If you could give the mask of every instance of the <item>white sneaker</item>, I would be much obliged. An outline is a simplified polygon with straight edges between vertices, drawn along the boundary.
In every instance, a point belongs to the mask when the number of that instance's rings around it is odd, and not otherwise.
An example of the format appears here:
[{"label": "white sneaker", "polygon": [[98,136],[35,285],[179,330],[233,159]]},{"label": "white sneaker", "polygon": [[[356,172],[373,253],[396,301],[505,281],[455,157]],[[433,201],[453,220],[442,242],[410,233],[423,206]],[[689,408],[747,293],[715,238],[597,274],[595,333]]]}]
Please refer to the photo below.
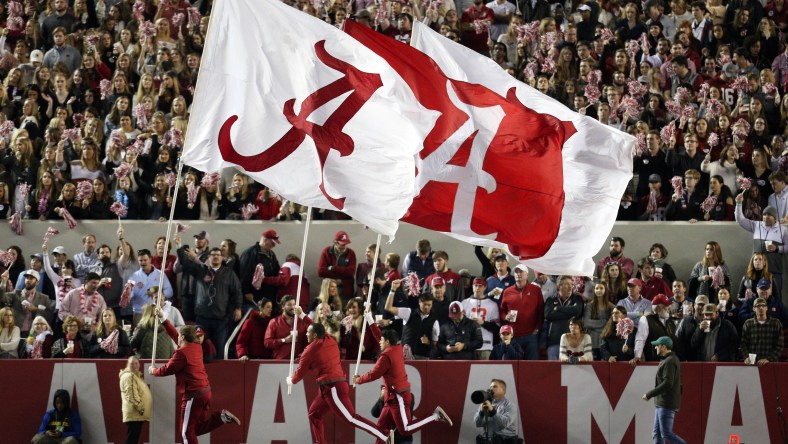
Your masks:
[{"label": "white sneaker", "polygon": [[241,425],[240,419],[230,412],[226,410],[222,410],[221,414],[221,418],[224,423],[234,423],[239,426]]},{"label": "white sneaker", "polygon": [[444,422],[449,424],[449,426],[453,426],[453,422],[452,421],[445,411],[439,406],[435,408],[434,413],[438,415],[439,417],[439,421]]}]

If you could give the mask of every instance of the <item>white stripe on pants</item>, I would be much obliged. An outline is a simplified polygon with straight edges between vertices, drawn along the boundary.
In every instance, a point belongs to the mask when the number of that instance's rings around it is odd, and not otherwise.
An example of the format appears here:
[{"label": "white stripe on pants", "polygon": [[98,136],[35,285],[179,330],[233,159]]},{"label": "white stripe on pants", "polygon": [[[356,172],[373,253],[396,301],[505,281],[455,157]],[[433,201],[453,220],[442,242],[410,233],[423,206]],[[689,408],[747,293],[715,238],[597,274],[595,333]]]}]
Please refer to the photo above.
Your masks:
[{"label": "white stripe on pants", "polygon": [[408,418],[407,412],[404,401],[401,395],[398,392],[396,396],[399,406],[400,416],[406,432],[410,432],[411,430],[415,430],[425,425],[430,422],[437,420],[437,415],[435,414],[431,415],[420,421],[414,424],[409,424],[411,418]]},{"label": "white stripe on pants", "polygon": [[367,424],[361,421],[356,420],[349,412],[346,407],[337,396],[337,392],[335,387],[331,387],[332,400],[337,408],[342,412],[346,419],[352,424],[364,430],[369,432],[383,441],[387,441],[388,436],[382,434],[378,429],[371,427]]},{"label": "white stripe on pants", "polygon": [[192,406],[194,398],[192,398],[187,401],[183,416],[182,423],[182,432],[181,430],[183,440],[183,444],[189,444],[186,435],[189,420]]}]

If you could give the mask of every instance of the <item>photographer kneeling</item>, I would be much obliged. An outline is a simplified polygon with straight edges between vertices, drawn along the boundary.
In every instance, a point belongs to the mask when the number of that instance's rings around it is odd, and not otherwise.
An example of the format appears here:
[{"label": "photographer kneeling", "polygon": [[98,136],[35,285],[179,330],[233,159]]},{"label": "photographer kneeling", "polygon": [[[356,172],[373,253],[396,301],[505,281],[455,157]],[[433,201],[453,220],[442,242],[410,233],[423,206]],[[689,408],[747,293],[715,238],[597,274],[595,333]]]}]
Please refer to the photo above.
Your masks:
[{"label": "photographer kneeling", "polygon": [[483,432],[476,439],[477,444],[519,444],[524,442],[518,435],[518,408],[506,398],[506,382],[492,378],[489,391],[477,391],[472,394],[472,401],[481,405],[473,418],[477,427],[483,427]]}]

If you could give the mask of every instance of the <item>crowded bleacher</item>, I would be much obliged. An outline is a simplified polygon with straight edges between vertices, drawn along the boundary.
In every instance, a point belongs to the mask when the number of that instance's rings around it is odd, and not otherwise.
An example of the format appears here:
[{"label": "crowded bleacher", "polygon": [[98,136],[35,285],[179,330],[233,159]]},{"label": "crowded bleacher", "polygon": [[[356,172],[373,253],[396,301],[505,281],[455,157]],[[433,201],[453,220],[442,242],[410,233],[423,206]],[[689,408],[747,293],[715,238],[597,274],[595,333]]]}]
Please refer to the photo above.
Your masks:
[{"label": "crowded bleacher", "polygon": [[[121,226],[112,240],[85,234],[81,245],[46,242],[42,251],[24,251],[13,245],[1,254],[0,358],[151,358],[156,328],[156,358],[167,359],[176,347],[158,321],[197,325],[206,359],[288,359],[293,340],[302,351],[305,339],[289,335],[294,316],[323,324],[340,345],[346,358],[375,359],[377,345],[369,335],[360,345],[364,322],[398,330],[411,359],[548,359],[575,362],[595,360],[639,362],[656,359],[646,342],[665,334],[676,338],[676,352],[683,360],[764,363],[782,359],[783,328],[788,316],[782,302],[782,268],[788,216],[786,121],[788,117],[788,54],[785,1],[638,2],[456,1],[297,1],[291,6],[340,28],[345,20],[354,20],[407,44],[415,21],[425,23],[448,38],[488,56],[511,75],[578,112],[637,137],[634,178],[621,200],[617,219],[651,224],[663,221],[735,221],[753,242],[752,252],[728,252],[749,257],[748,270],[728,270],[718,243],[709,241],[703,257],[689,273],[669,267],[665,246],[655,242],[646,258],[624,256],[625,240],[614,236],[594,278],[548,276],[517,264],[502,251],[476,249],[480,269],[457,274],[449,266],[449,253],[423,239],[413,251],[385,252],[372,273],[375,244],[352,250],[348,233],[339,229],[320,257],[308,261],[321,280],[303,286],[298,306],[295,299],[301,261],[292,251],[273,252],[280,239],[274,229],[264,229],[256,245],[239,247],[231,238],[211,243],[210,230],[190,232],[181,227],[169,246],[164,237],[148,239],[154,250],[132,248]],[[0,3],[0,77],[0,215],[18,235],[25,220],[59,221],[52,226],[64,231],[86,220],[167,222],[173,209],[177,220],[304,221],[306,209],[234,170],[206,173],[185,167],[179,182],[177,172],[211,10],[211,1],[50,0]],[[348,220],[342,212],[314,209],[313,220]],[[368,317],[364,300],[372,293]]]}]

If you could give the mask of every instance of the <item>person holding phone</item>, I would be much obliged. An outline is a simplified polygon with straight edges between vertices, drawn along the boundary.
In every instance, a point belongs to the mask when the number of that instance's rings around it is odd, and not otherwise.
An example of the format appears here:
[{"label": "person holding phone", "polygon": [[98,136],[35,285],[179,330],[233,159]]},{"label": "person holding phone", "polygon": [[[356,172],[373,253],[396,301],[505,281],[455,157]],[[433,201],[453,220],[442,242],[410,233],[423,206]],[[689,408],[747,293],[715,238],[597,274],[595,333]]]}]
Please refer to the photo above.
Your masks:
[{"label": "person holding phone", "polygon": [[32,439],[32,444],[43,443],[78,444],[81,439],[81,419],[78,411],[71,409],[70,393],[66,390],[60,389],[55,392],[53,399],[53,408],[49,409],[45,413],[37,434]]}]

